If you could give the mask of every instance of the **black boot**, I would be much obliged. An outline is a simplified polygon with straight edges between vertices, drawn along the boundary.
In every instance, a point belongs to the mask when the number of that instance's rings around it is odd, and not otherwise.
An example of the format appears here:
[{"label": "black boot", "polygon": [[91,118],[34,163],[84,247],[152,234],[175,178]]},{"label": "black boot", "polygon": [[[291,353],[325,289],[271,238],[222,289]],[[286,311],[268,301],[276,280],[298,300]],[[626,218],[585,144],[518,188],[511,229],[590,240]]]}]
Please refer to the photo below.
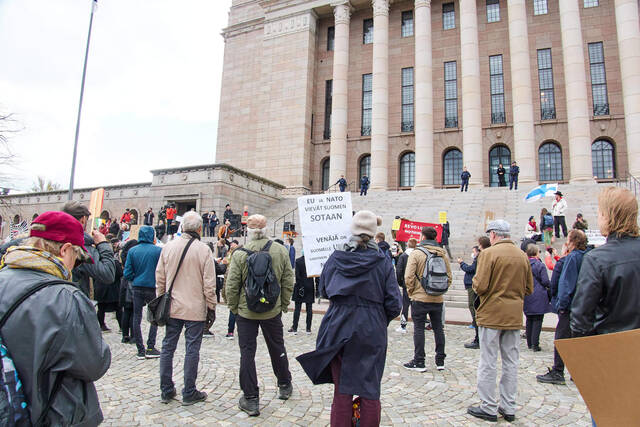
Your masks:
[{"label": "black boot", "polygon": [[250,416],[256,416],[260,415],[259,408],[259,397],[245,398],[247,397],[243,396],[239,400],[239,408]]},{"label": "black boot", "polygon": [[287,400],[291,397],[293,389],[292,385],[293,384],[289,383],[285,385],[279,385],[278,387],[279,389],[278,398],[282,400]]}]

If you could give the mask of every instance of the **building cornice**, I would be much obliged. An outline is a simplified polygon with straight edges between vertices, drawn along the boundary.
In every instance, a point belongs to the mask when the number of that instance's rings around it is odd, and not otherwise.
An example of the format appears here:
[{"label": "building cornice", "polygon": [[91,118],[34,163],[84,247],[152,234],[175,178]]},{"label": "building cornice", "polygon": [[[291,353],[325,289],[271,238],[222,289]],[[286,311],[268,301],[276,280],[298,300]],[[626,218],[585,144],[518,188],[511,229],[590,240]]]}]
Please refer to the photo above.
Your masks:
[{"label": "building cornice", "polygon": [[275,182],[257,175],[242,170],[230,165],[222,163],[217,164],[211,164],[188,166],[173,168],[152,170],[151,172],[154,176],[197,171],[224,170],[243,176],[250,178],[253,180],[261,182],[279,189],[285,188],[286,187]]}]

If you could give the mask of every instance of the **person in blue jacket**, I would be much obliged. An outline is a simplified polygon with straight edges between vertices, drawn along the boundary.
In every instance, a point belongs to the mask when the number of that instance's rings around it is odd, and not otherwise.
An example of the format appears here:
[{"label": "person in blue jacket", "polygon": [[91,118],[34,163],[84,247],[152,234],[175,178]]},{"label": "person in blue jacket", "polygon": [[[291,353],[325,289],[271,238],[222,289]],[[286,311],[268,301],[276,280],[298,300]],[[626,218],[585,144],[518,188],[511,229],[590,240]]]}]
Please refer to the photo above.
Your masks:
[{"label": "person in blue jacket", "polygon": [[361,191],[360,192],[360,196],[364,195],[365,197],[367,194],[367,193],[370,183],[370,181],[367,175],[363,175],[360,181],[360,187]]},{"label": "person in blue jacket", "polygon": [[335,183],[339,186],[340,192],[345,192],[347,186],[347,182],[343,175],[341,175],[340,179]]},{"label": "person in blue jacket", "polygon": [[154,228],[150,226],[142,226],[139,231],[138,244],[129,250],[126,260],[124,272],[124,277],[132,283],[133,297],[133,321],[132,326],[134,339],[138,350],[137,357],[139,361],[148,358],[160,358],[160,352],[155,348],[157,332],[157,326],[150,325],[146,351],[143,342],[141,331],[142,313],[143,306],[156,298],[156,290],[155,271],[162,249],[155,245],[155,235]]},{"label": "person in blue jacket", "polygon": [[546,267],[539,258],[539,249],[537,245],[533,244],[528,244],[526,252],[531,266],[531,270],[533,275],[534,289],[532,294],[525,296],[523,309],[526,317],[526,336],[528,348],[536,352],[541,351],[539,344],[539,339],[543,324],[544,314],[550,312],[551,308],[549,302],[548,290],[550,287],[550,282]]},{"label": "person in blue jacket", "polygon": [[461,187],[460,191],[463,192],[467,192],[469,183],[469,178],[470,180],[471,175],[468,171],[466,166],[463,167],[463,171],[461,174]]},{"label": "person in blue jacket", "polygon": [[371,426],[380,424],[381,408],[380,402],[381,382],[384,370],[387,350],[387,329],[389,322],[401,313],[402,299],[391,260],[383,254],[373,240],[378,225],[381,225],[382,219],[369,211],[360,211],[353,218],[351,229],[352,236],[343,249],[334,251],[325,264],[319,280],[319,291],[323,298],[329,299],[330,305],[319,329],[315,351],[298,356],[297,359],[314,384],[333,383],[335,387],[330,420],[332,426],[351,426],[353,394],[361,398],[360,425]]},{"label": "person in blue jacket", "polygon": [[509,173],[509,189],[512,190],[515,184],[515,190],[519,189],[518,188],[518,184],[519,166],[518,167],[515,161],[513,161],[510,168]]}]

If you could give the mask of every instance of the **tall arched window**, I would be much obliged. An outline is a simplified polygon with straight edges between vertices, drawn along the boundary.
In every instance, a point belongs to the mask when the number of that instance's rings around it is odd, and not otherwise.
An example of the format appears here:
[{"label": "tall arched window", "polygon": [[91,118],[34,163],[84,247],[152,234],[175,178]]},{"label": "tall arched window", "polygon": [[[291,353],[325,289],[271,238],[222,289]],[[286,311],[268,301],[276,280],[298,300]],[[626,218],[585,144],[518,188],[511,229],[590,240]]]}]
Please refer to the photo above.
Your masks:
[{"label": "tall arched window", "polygon": [[362,156],[359,163],[359,173],[358,178],[359,180],[365,175],[370,178],[371,155],[367,154],[367,155]]},{"label": "tall arched window", "polygon": [[[499,164],[502,164],[506,170],[508,175],[509,171],[511,162],[511,154],[509,148],[503,145],[499,145],[492,148],[489,153],[489,168],[490,186],[494,187],[499,185],[498,179],[497,170]],[[474,171],[469,171],[472,173]]]},{"label": "tall arched window", "polygon": [[331,159],[327,158],[322,162],[321,168],[322,172],[321,171],[322,183],[322,190],[326,190],[329,188],[330,170],[330,160]]},{"label": "tall arched window", "polygon": [[450,149],[444,154],[443,161],[443,185],[458,185],[462,182],[460,176],[462,171],[463,165],[463,159],[462,152],[457,149]]},{"label": "tall arched window", "polygon": [[593,176],[597,179],[606,179],[615,178],[616,174],[615,171],[614,148],[613,144],[606,140],[601,139],[595,141],[592,145],[592,160]]},{"label": "tall arched window", "polygon": [[563,181],[562,154],[560,147],[556,143],[548,142],[540,146],[538,154],[539,156],[539,181]]},{"label": "tall arched window", "polygon": [[403,154],[400,160],[400,174],[399,187],[409,187],[414,186],[415,178],[415,153],[410,152]]}]

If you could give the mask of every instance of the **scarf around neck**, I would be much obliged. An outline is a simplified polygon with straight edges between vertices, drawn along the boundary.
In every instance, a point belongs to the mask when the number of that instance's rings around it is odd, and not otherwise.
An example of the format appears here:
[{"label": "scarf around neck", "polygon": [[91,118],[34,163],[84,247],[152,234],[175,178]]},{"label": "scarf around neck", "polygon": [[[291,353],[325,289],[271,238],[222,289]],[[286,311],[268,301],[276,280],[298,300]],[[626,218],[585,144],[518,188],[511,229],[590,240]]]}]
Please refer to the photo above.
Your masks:
[{"label": "scarf around neck", "polygon": [[[362,238],[360,236],[356,236],[352,235],[349,239],[347,243],[345,243],[342,250],[346,252],[355,252],[359,246],[359,243],[362,242]],[[367,243],[367,248],[372,249],[378,251],[380,250],[378,246],[374,240],[369,240]]]},{"label": "scarf around neck", "polygon": [[0,262],[0,269],[7,267],[17,269],[28,269],[45,272],[63,280],[71,280],[71,273],[64,264],[61,258],[53,255],[45,250],[30,246],[16,246],[9,248]]}]

